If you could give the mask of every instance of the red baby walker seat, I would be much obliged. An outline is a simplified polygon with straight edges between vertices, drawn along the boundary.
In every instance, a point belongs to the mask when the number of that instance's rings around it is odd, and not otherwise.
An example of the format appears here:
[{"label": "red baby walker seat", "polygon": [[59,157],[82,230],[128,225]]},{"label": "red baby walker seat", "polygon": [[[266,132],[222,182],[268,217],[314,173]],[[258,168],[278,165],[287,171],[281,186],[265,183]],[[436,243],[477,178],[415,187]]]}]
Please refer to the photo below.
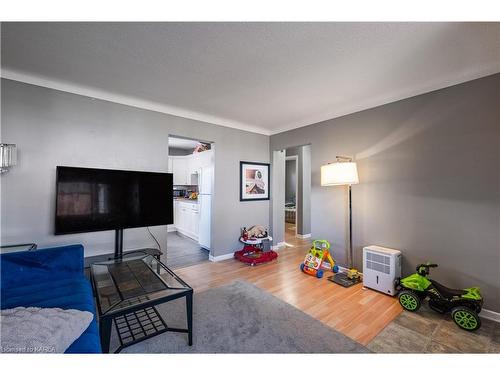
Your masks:
[{"label": "red baby walker seat", "polygon": [[259,264],[270,262],[278,257],[278,254],[274,251],[270,250],[268,251],[264,251],[260,248],[254,245],[250,244],[245,244],[242,250],[236,251],[233,256],[238,260],[244,263],[250,264],[252,266]]}]

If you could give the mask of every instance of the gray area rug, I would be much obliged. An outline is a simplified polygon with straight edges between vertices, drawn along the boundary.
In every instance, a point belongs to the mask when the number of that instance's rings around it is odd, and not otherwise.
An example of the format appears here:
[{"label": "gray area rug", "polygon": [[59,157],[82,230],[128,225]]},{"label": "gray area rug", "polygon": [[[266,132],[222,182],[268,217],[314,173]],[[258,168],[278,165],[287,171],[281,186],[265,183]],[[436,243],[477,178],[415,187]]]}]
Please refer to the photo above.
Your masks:
[{"label": "gray area rug", "polygon": [[[124,349],[123,353],[367,353],[368,349],[339,332],[334,330],[285,302],[251,284],[241,281],[237,281],[233,284],[194,294],[193,336],[193,346],[187,346],[187,334],[171,332],[167,332],[146,340]],[[185,298],[159,305],[158,309],[169,326],[180,328],[186,327],[185,314]],[[119,345],[115,335],[112,340],[112,351]]]}]

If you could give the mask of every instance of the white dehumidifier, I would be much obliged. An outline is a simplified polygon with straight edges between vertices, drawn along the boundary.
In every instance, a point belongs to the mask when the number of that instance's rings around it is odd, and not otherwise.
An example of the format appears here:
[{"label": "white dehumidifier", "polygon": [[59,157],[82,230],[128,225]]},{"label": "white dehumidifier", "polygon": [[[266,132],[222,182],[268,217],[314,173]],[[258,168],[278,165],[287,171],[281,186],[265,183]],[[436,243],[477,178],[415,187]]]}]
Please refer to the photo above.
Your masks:
[{"label": "white dehumidifier", "polygon": [[373,289],[392,296],[396,294],[396,290],[395,285],[396,279],[401,277],[401,251],[398,250],[372,245],[363,248],[363,286]]}]

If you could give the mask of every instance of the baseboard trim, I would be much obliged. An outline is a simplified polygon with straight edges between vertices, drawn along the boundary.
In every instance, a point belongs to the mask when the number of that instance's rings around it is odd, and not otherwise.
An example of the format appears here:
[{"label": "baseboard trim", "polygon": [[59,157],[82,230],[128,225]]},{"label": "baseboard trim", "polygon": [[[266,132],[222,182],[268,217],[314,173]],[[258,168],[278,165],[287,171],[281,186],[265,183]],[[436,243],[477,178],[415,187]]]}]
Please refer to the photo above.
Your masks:
[{"label": "baseboard trim", "polygon": [[218,262],[234,258],[234,254],[232,253],[228,253],[230,254],[219,255],[221,256],[215,256],[209,255],[209,260],[213,262]]},{"label": "baseboard trim", "polygon": [[479,315],[482,318],[489,320],[491,320],[496,322],[500,322],[500,313],[495,311],[484,309],[483,308]]},{"label": "baseboard trim", "polygon": [[286,247],[286,243],[284,242],[279,242],[278,244],[271,247],[272,250],[274,251],[278,250],[283,247]]},{"label": "baseboard trim", "polygon": [[311,233],[302,235],[303,234],[298,234],[297,232],[296,236],[297,238],[302,239],[311,238]]},{"label": "baseboard trim", "polygon": [[190,232],[185,231],[178,228],[175,228],[175,231],[179,234],[192,240],[196,242],[198,242],[198,236]]}]

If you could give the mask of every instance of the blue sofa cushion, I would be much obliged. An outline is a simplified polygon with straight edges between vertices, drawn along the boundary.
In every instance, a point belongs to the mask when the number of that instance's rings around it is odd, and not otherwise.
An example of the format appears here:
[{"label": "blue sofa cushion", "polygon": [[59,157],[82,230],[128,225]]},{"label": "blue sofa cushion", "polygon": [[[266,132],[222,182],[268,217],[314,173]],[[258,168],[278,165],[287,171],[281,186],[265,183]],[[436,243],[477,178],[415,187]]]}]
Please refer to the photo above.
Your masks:
[{"label": "blue sofa cushion", "polygon": [[0,256],[1,288],[5,289],[22,285],[32,285],[40,280],[52,280],[83,276],[83,257],[84,251],[82,245],[71,245],[62,247],[50,248],[33,251],[27,251],[3,254]]},{"label": "blue sofa cushion", "polygon": [[90,283],[83,275],[83,249],[81,245],[49,249],[21,253],[3,254],[0,258],[2,268],[1,303],[1,309],[13,308],[18,306],[29,307],[40,307],[45,308],[58,307],[64,309],[74,309],[91,312],[95,317],[84,333],[67,349],[65,353],[101,353],[100,341],[92,290]]}]

